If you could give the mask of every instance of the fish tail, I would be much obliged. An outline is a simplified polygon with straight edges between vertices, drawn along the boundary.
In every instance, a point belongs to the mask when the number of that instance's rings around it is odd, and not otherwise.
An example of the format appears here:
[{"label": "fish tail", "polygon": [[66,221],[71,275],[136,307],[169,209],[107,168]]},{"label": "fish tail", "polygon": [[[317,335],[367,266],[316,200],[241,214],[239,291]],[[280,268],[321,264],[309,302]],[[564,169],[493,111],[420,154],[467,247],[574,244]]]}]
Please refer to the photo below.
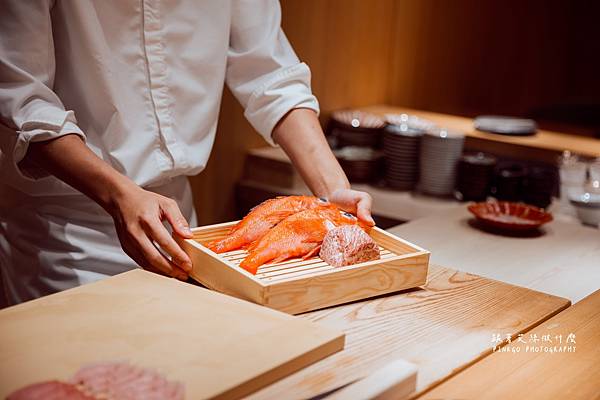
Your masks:
[{"label": "fish tail", "polygon": [[314,256],[319,253],[319,252],[321,248],[321,244],[315,246],[315,247],[302,257],[302,260],[306,260]]},{"label": "fish tail", "polygon": [[218,254],[238,249],[244,244],[241,242],[240,238],[234,235],[235,236],[230,236],[220,239],[209,242],[206,246],[211,250]]},{"label": "fish tail", "polygon": [[256,261],[255,257],[249,256],[248,255],[239,265],[240,267],[244,269],[250,273],[254,275],[256,275],[258,268],[261,264],[261,263]]},{"label": "fish tail", "polygon": [[269,262],[272,264],[276,264],[287,260],[292,257],[290,254],[285,253],[283,254],[282,254],[277,257]]}]

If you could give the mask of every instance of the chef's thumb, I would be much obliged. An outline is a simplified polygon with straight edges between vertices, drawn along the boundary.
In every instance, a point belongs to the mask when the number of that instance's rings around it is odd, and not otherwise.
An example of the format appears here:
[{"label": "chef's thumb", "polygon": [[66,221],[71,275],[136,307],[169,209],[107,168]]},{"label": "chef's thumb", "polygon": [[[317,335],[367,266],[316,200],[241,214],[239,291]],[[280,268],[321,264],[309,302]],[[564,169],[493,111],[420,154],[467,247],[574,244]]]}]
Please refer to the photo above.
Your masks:
[{"label": "chef's thumb", "polygon": [[371,226],[375,226],[375,222],[372,217],[371,212],[372,200],[368,195],[361,198],[357,204],[357,217],[362,221],[366,223]]}]

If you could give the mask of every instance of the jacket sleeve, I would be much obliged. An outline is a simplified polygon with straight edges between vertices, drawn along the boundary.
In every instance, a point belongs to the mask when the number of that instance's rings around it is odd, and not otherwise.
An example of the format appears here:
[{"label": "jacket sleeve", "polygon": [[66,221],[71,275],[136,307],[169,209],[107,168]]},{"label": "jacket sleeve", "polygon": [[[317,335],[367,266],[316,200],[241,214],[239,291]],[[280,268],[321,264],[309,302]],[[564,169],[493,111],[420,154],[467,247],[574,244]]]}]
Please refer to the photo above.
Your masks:
[{"label": "jacket sleeve", "polygon": [[3,169],[8,168],[21,177],[40,178],[48,174],[33,167],[20,168],[19,162],[25,157],[30,142],[44,141],[69,134],[77,134],[85,140],[85,136],[77,125],[73,111],[66,111],[59,97],[52,90],[54,78],[55,65],[54,50],[50,12],[52,5],[51,0],[4,0],[0,14],[0,123],[5,126],[0,131],[0,163]]},{"label": "jacket sleeve", "polygon": [[244,115],[251,124],[270,144],[274,145],[271,135],[273,128],[286,113],[295,108],[309,108],[319,113],[319,107],[316,97],[312,94],[310,86],[311,75],[307,65],[300,62],[280,27],[281,21],[281,10],[278,0],[237,0],[232,3],[232,14],[226,80],[228,86],[245,109]]}]

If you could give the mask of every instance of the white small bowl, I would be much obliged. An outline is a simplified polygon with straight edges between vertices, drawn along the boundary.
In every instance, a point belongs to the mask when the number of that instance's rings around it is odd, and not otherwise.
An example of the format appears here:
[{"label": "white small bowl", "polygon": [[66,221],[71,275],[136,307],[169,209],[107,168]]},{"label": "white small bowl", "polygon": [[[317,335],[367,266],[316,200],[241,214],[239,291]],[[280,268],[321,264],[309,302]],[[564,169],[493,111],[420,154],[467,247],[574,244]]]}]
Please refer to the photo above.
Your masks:
[{"label": "white small bowl", "polygon": [[595,227],[600,227],[600,194],[596,193],[586,192],[582,193],[580,192],[576,194],[572,193],[569,197],[569,200],[576,210],[578,217],[583,224]]}]

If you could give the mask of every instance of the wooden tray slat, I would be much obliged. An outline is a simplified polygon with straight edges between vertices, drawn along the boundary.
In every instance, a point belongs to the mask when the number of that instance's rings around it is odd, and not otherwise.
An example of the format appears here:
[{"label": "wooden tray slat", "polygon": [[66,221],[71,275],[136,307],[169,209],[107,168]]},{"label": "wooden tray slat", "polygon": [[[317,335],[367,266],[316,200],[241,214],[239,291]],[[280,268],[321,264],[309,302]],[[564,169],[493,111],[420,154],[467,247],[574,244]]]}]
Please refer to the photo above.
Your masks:
[{"label": "wooden tray slat", "polygon": [[193,229],[194,238],[185,240],[176,238],[192,259],[193,265],[192,277],[208,287],[219,291],[290,313],[298,313],[373,296],[423,285],[426,281],[429,257],[429,252],[378,228],[373,228],[370,233],[379,246],[381,259],[346,267],[333,267],[317,257],[304,260],[297,258],[259,267],[256,275],[251,274],[238,266],[247,254],[247,250],[237,250],[217,255],[204,246],[210,241],[225,237],[236,222],[232,222]]}]

